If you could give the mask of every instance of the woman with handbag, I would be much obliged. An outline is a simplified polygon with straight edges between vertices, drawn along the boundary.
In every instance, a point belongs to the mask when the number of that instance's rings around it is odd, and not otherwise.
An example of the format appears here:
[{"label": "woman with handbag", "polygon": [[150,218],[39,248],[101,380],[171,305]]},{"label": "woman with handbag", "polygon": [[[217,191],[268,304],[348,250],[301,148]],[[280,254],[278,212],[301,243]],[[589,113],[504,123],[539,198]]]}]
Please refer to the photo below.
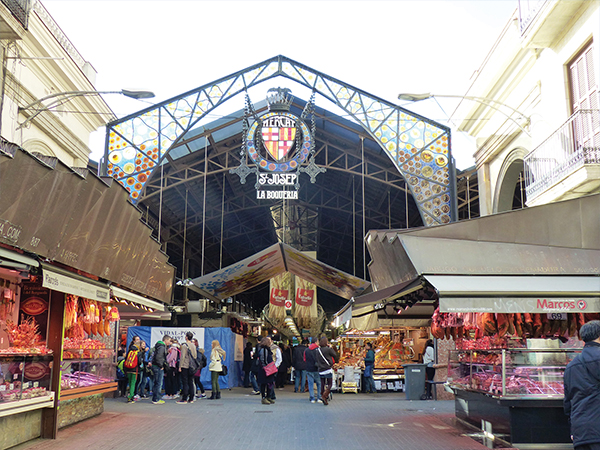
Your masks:
[{"label": "woman with handbag", "polygon": [[276,402],[272,398],[275,375],[277,371],[270,346],[272,342],[269,337],[263,337],[257,349],[257,356],[260,368],[257,374],[258,383],[260,384],[261,402],[263,404],[273,404]]},{"label": "woman with handbag", "polygon": [[329,347],[327,338],[324,336],[320,339],[316,354],[316,362],[321,380],[321,398],[325,406],[328,405],[329,397],[332,388],[333,378],[333,366],[336,360],[338,360],[338,355],[333,348]]},{"label": "woman with handbag", "polygon": [[209,400],[221,398],[221,394],[219,385],[218,378],[223,369],[223,365],[222,363],[226,356],[226,352],[222,349],[218,340],[212,340],[212,347],[210,359],[209,370],[211,374],[212,391],[211,396]]}]

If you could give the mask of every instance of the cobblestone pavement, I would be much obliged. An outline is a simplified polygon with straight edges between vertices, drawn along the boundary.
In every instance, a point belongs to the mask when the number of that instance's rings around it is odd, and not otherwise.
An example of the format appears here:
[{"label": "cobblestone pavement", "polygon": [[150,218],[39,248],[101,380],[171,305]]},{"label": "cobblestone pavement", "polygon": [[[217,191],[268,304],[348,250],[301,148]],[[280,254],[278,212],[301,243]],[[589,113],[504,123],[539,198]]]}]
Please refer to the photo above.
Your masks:
[{"label": "cobblestone pavement", "polygon": [[121,399],[106,399],[104,414],[61,430],[57,440],[37,440],[14,447],[19,450],[87,450],[139,450],[209,449],[230,450],[246,449],[275,450],[329,450],[334,448],[342,450],[385,450],[389,449],[416,450],[479,450],[487,448],[466,436],[453,425],[454,401],[406,401],[403,393],[351,394],[336,394],[328,407],[320,403],[310,404],[307,394],[293,393],[293,388],[288,386],[283,390],[276,390],[277,400],[275,405],[261,405],[260,396],[249,396],[250,389],[239,388],[223,391],[221,400],[198,399],[192,404],[177,404],[172,399],[161,405],[154,405],[148,400],[141,400],[133,404],[127,404]]}]

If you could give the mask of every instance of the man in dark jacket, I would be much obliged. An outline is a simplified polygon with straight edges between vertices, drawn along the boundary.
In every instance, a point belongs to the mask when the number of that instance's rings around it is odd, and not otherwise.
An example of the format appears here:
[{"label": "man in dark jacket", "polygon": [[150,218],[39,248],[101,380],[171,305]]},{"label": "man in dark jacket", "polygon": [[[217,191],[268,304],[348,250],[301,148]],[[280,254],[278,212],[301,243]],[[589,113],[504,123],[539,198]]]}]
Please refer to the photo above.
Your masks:
[{"label": "man in dark jacket", "polygon": [[292,364],[294,368],[295,378],[295,387],[294,392],[298,392],[305,393],[306,377],[306,371],[305,369],[306,365],[304,359],[304,352],[307,348],[308,341],[305,337],[302,342],[293,349],[293,359]]},{"label": "man in dark jacket", "polygon": [[152,359],[149,365],[152,369],[153,375],[153,389],[152,404],[162,404],[166,403],[161,399],[161,393],[165,367],[167,367],[167,363],[166,359],[167,353],[166,348],[170,345],[171,341],[170,337],[168,335],[164,335],[162,341],[158,341],[155,345]]},{"label": "man in dark jacket", "polygon": [[250,388],[250,374],[252,362],[252,349],[253,347],[251,342],[247,342],[243,354],[243,364],[242,369],[244,373],[243,384],[244,388]]},{"label": "man in dark jacket", "polygon": [[[316,358],[316,354],[318,346],[318,338],[314,337],[313,341],[305,351],[304,356],[306,374],[308,382],[309,394],[310,403],[322,402],[319,397],[321,390],[321,384],[320,375],[317,367]],[[314,383],[317,383],[317,394],[314,393]]]},{"label": "man in dark jacket", "polygon": [[600,450],[600,321],[594,320],[583,325],[580,330],[580,337],[585,343],[582,353],[571,361],[565,370],[564,377],[564,411],[570,417],[571,432],[575,450]]}]

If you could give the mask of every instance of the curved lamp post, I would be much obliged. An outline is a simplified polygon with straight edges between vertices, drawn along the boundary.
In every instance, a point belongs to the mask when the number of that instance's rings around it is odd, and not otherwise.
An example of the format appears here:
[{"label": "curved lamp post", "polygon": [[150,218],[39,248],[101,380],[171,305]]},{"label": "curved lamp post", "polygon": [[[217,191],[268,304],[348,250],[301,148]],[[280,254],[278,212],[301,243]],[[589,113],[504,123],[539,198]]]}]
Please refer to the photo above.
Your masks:
[{"label": "curved lamp post", "polygon": [[[18,108],[19,113],[29,110],[33,107],[38,106],[42,106],[35,113],[30,116],[23,122],[19,124],[18,128],[21,128],[30,122],[42,112],[69,101],[75,97],[82,96],[106,94],[119,94],[136,99],[143,99],[152,98],[156,95],[151,91],[131,90],[124,89],[119,91],[69,91],[51,94],[35,101],[23,107]],[[43,104],[43,102],[50,99],[57,99],[47,104]]]},{"label": "curved lamp post", "polygon": [[[440,95],[428,93],[419,94],[400,93],[397,99],[406,101],[415,102],[433,98],[454,98],[465,99],[478,102],[499,112],[513,122],[518,128],[529,136],[531,135],[512,117],[512,113],[518,114],[520,118],[526,120],[527,125],[531,119],[512,107],[494,99],[485,97],[454,95]],[[496,104],[507,108],[511,111],[510,115],[493,105]]]}]

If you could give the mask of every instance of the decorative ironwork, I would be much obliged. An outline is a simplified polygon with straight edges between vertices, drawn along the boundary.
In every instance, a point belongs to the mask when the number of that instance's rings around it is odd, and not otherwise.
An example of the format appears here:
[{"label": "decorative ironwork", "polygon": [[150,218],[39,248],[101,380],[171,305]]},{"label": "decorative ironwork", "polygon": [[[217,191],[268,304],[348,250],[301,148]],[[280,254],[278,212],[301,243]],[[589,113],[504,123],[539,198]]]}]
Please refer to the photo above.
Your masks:
[{"label": "decorative ironwork", "polygon": [[451,155],[450,134],[449,128],[344,83],[283,56],[278,56],[114,122],[107,124],[104,172],[116,178],[130,193],[131,199],[135,204],[152,173],[162,162],[174,145],[207,114],[227,100],[253,86],[279,76],[293,80],[328,99],[353,117],[380,145],[407,181],[425,224],[430,225],[446,223],[456,219],[456,212],[454,162]]},{"label": "decorative ironwork", "polygon": [[586,164],[600,164],[600,110],[580,110],[573,114],[565,123],[540,145],[524,158],[525,172],[526,194],[529,201],[533,199]]}]

